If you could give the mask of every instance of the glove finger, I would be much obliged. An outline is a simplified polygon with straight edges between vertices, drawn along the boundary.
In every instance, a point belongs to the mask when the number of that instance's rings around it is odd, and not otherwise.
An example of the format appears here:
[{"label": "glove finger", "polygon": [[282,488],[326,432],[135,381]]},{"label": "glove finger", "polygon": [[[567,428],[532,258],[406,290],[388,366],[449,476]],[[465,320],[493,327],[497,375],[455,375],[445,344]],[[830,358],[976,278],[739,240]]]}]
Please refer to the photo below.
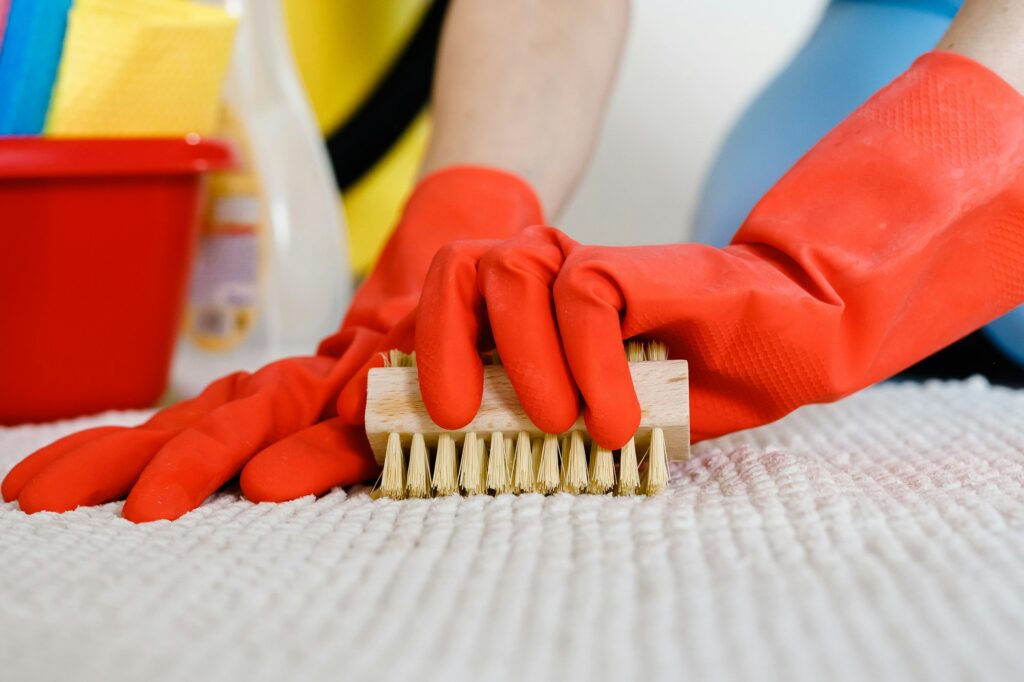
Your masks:
[{"label": "glove finger", "polygon": [[495,246],[497,241],[480,241],[452,242],[440,250],[433,260],[424,285],[417,316],[415,342],[419,383],[423,401],[433,421],[444,429],[459,429],[471,421],[479,409],[483,387],[483,370],[478,348],[485,319],[483,299],[477,285],[477,267],[479,259],[486,250]]},{"label": "glove finger", "polygon": [[592,438],[601,446],[610,449],[620,448],[635,434],[640,422],[640,408],[624,351],[620,317],[626,301],[610,275],[601,269],[601,264],[575,254],[568,259],[555,283],[554,294],[561,337],[572,374],[583,397],[585,422]]},{"label": "glove finger", "polygon": [[80,445],[51,462],[27,481],[18,494],[19,507],[28,514],[43,511],[62,512],[72,510],[80,506],[97,505],[124,498],[158,450],[174,436],[176,432],[134,429],[119,429]]},{"label": "glove finger", "polygon": [[254,454],[273,443],[317,421],[339,385],[336,369],[340,363],[332,358],[302,357],[286,359],[264,367],[252,376],[240,397],[223,405],[178,434],[163,446],[142,473],[129,495],[122,513],[125,518],[137,522],[177,518],[200,505],[206,498],[237,473]]},{"label": "glove finger", "polygon": [[345,384],[339,395],[337,403],[337,412],[347,424],[360,425],[364,423],[368,374],[371,369],[384,366],[384,355],[393,348],[409,354],[413,351],[416,319],[416,312],[414,309],[401,320],[381,339],[373,341],[373,347],[360,353],[359,357],[366,360]]},{"label": "glove finger", "polygon": [[579,397],[561,344],[552,295],[552,287],[564,260],[564,253],[556,237],[558,233],[550,228],[530,228],[517,237],[493,248],[481,257],[478,270],[478,285],[484,296],[490,328],[503,365],[525,411],[536,426],[546,433],[560,433],[569,430],[579,415]]},{"label": "glove finger", "polygon": [[243,493],[250,500],[256,502],[273,502],[286,501],[308,495],[319,495],[334,487],[348,485],[372,479],[380,472],[362,428],[346,423],[340,417],[322,422],[275,443],[256,455],[243,469],[240,482]]},{"label": "glove finger", "polygon": [[[139,427],[99,427],[70,435],[32,454],[12,470],[3,482],[2,493],[5,500],[18,499],[23,511],[66,511],[82,505],[100,504],[124,497],[157,450],[180,430],[229,400],[238,392],[240,384],[251,375],[244,372],[238,372],[214,381],[198,396],[161,410]],[[124,433],[122,438],[111,440],[105,438],[119,431]],[[85,447],[103,438],[100,448]],[[30,481],[35,481],[29,491],[25,491]],[[51,466],[65,459],[60,466]]]},{"label": "glove finger", "polygon": [[196,397],[181,401],[159,411],[138,428],[168,431],[179,431],[198,420],[218,407],[230,401],[243,389],[245,382],[252,377],[252,373],[241,371],[220,378],[212,382]]},{"label": "glove finger", "polygon": [[17,499],[24,486],[37,474],[48,466],[68,453],[92,441],[116,431],[126,430],[128,427],[108,426],[103,426],[84,430],[71,434],[37,450],[20,461],[7,475],[0,486],[0,495],[5,502],[10,502]]}]

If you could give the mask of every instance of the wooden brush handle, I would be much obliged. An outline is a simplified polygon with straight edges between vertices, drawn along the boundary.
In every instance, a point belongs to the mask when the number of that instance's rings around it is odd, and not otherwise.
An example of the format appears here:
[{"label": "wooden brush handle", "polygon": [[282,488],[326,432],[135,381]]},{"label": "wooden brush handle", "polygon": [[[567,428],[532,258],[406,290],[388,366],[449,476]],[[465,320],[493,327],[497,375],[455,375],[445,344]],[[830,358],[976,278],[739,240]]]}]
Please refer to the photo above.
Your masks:
[{"label": "wooden brush handle", "polygon": [[[533,436],[544,435],[524,413],[503,366],[485,366],[481,406],[475,418],[464,428],[457,431],[444,430],[431,420],[421,398],[416,367],[393,367],[373,369],[369,372],[365,418],[366,432],[378,463],[383,463],[388,435],[393,432],[400,433],[404,447],[408,447],[413,433],[422,433],[429,448],[435,446],[439,434],[450,433],[459,443],[467,432],[474,432],[485,435],[497,431],[508,435],[524,431]],[[648,447],[652,427],[663,429],[670,459],[687,459],[689,455],[688,364],[682,360],[629,362],[634,386],[641,408],[641,423],[635,439],[639,454]],[[571,430],[587,431],[581,415]]]}]

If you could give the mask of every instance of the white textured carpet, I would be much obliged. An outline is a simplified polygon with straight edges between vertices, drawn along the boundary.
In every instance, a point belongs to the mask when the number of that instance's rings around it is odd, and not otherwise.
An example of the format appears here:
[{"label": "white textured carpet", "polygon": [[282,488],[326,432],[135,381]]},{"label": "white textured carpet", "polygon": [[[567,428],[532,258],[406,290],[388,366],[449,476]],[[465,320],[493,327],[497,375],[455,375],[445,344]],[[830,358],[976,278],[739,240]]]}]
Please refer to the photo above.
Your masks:
[{"label": "white textured carpet", "polygon": [[[1024,679],[1024,394],[973,382],[879,387],[836,405],[805,409],[773,426],[700,445],[692,462],[676,467],[670,493],[655,499],[540,496],[372,502],[363,489],[278,505],[253,505],[225,492],[182,520],[135,526],[118,518],[120,503],[58,515],[25,516],[12,504],[0,506],[0,680],[200,680],[468,679],[1001,680]],[[0,474],[28,451],[70,430],[100,423],[140,419],[140,413],[0,431]]]}]

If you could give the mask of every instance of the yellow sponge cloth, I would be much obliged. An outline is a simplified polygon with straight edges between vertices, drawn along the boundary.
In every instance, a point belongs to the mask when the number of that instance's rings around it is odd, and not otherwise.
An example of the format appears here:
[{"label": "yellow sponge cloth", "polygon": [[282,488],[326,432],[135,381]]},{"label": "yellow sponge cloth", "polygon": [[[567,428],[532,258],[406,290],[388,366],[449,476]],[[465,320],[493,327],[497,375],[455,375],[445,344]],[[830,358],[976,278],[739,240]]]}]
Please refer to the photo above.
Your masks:
[{"label": "yellow sponge cloth", "polygon": [[221,9],[177,0],[77,0],[70,11],[63,55],[47,120],[46,134],[57,136],[176,136],[192,132],[211,133],[216,125],[223,82],[230,60],[236,20]]}]

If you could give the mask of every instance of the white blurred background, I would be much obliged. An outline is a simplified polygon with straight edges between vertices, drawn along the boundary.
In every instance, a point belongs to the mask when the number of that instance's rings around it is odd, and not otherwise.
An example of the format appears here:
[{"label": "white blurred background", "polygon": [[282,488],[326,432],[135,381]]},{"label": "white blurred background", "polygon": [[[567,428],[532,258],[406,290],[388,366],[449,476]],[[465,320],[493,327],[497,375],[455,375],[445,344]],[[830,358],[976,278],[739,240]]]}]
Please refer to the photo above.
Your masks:
[{"label": "white blurred background", "polygon": [[781,3],[758,0],[633,0],[630,32],[624,59],[596,155],[573,200],[558,224],[582,241],[598,244],[633,244],[679,242],[687,238],[705,172],[726,133],[743,108],[800,46],[825,6],[824,0],[787,0]]}]

